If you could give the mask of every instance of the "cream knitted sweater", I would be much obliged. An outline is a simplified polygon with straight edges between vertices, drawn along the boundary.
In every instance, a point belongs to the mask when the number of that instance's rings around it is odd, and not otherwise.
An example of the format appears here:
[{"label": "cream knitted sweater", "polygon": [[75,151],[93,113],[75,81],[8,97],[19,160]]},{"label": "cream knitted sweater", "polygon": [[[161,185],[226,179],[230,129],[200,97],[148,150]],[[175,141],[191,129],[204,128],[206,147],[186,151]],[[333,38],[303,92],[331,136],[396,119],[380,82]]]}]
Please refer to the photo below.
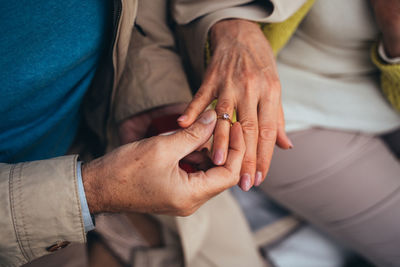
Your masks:
[{"label": "cream knitted sweater", "polygon": [[[400,116],[381,94],[378,76],[379,72],[370,59],[370,48],[377,39],[379,33],[374,21],[373,15],[366,0],[355,0],[351,1],[341,0],[334,1],[326,0],[318,0],[312,7],[284,48],[280,52],[277,60],[282,86],[282,99],[284,107],[288,131],[300,130],[312,127],[322,127],[376,134],[386,132],[400,127]],[[291,17],[292,23],[268,26],[264,29],[273,47],[277,50],[285,43],[284,36],[290,36],[295,27],[295,20],[301,21],[302,17],[298,14]],[[388,82],[384,77],[389,75],[387,69],[382,78],[382,83],[393,87],[393,81],[399,82],[399,76]],[[373,52],[373,58],[380,68],[386,67]],[[303,14],[307,12],[307,5],[311,6],[313,1],[309,1],[303,8]],[[268,36],[268,31],[281,34]],[[393,74],[393,68],[397,65],[390,65]]]}]

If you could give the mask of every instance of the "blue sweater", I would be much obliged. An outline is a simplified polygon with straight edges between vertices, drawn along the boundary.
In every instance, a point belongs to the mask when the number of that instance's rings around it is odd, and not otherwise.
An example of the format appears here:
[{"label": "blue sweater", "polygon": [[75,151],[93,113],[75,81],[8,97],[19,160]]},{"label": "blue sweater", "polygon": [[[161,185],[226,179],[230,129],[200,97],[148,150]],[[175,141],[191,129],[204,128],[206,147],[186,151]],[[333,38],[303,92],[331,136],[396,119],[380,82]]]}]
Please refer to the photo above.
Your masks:
[{"label": "blue sweater", "polygon": [[77,131],[80,115],[79,109],[81,101],[90,84],[106,45],[110,15],[110,0],[71,0],[67,1],[53,0],[20,0],[16,1],[0,0],[0,112],[1,116],[0,125],[0,162],[7,162],[12,163],[31,160],[35,160],[64,155],[72,143]]}]

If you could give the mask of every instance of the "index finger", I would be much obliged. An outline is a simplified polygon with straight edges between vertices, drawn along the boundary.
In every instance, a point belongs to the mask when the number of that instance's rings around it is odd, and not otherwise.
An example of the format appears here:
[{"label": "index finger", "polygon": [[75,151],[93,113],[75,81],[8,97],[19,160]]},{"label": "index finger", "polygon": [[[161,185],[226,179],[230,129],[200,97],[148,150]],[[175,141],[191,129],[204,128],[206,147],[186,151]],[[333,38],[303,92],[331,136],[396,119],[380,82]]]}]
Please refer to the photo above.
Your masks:
[{"label": "index finger", "polygon": [[194,96],[192,100],[186,108],[183,114],[177,119],[178,123],[181,127],[185,128],[191,125],[196,119],[206,108],[210,104],[214,98],[214,88],[215,90],[214,81],[213,74],[204,80],[202,85]]}]

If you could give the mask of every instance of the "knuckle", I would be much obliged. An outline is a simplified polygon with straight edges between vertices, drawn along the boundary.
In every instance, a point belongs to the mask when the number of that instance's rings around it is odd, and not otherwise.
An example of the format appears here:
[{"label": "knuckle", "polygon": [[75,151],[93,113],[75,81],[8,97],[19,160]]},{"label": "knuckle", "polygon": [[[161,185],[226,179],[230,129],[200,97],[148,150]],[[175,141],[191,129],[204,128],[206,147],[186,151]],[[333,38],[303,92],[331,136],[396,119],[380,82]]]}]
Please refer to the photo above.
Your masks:
[{"label": "knuckle", "polygon": [[243,166],[246,166],[252,168],[256,166],[256,162],[255,158],[245,158],[243,161]]},{"label": "knuckle", "polygon": [[237,81],[235,81],[230,77],[226,77],[226,80],[225,78],[223,83],[225,87],[226,88],[236,88],[237,86]]},{"label": "knuckle", "polygon": [[281,84],[279,78],[275,78],[277,77],[273,78],[269,81],[269,87],[272,89],[278,89],[278,92],[280,92],[281,88]]},{"label": "knuckle", "polygon": [[242,125],[243,132],[247,133],[256,132],[258,128],[258,125],[256,121],[252,120],[243,120],[245,121],[241,122],[241,127]]},{"label": "knuckle", "polygon": [[277,128],[272,126],[261,126],[259,130],[259,137],[260,141],[267,142],[275,141],[276,140],[277,132]]},{"label": "knuckle", "polygon": [[194,100],[198,100],[204,97],[205,95],[204,91],[202,90],[198,90],[194,96],[193,98]]},{"label": "knuckle", "polygon": [[218,99],[218,102],[216,108],[215,108],[218,114],[220,113],[229,112],[231,111],[232,107],[231,102],[226,99]]},{"label": "knuckle", "polygon": [[244,99],[250,100],[248,99],[253,99],[258,95],[261,90],[261,86],[259,82],[258,84],[254,79],[252,81],[248,81],[246,85],[245,86],[244,95]]},{"label": "knuckle", "polygon": [[252,85],[259,82],[262,78],[262,74],[261,76],[259,73],[252,71],[247,71],[245,74],[246,80],[248,85]]},{"label": "knuckle", "polygon": [[226,131],[221,128],[219,128],[215,130],[213,140],[214,138],[214,144],[223,145],[227,145],[229,141],[229,129],[227,130]]},{"label": "knuckle", "polygon": [[255,93],[256,94],[261,93],[268,90],[273,89],[280,89],[280,83],[279,86],[275,85],[275,82],[271,81],[263,75],[260,75],[260,73],[251,73],[246,76],[246,87],[245,96],[248,98],[253,98]]},{"label": "knuckle", "polygon": [[[270,85],[270,90],[268,90],[266,99],[268,103],[274,103],[274,104],[278,103],[279,98],[280,100],[281,95],[280,84],[279,87],[274,87]],[[280,90],[277,90],[278,89]]]},{"label": "knuckle", "polygon": [[189,127],[191,128],[185,129],[184,128],[183,133],[186,139],[195,140],[197,140],[201,138],[200,133],[199,131],[194,131],[194,127]]}]

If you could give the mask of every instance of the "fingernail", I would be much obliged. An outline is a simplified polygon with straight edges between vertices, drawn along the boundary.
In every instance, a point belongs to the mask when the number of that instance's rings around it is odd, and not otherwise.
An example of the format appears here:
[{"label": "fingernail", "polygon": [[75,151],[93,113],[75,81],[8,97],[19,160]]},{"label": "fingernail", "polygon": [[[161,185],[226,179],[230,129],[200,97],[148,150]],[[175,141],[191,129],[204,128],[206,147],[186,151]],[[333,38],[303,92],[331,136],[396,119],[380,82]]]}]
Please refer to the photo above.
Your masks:
[{"label": "fingernail", "polygon": [[257,186],[259,186],[261,184],[262,180],[262,172],[258,171],[256,173],[254,185]]},{"label": "fingernail", "polygon": [[289,139],[288,138],[289,144],[289,149],[292,149],[294,146],[291,140]]},{"label": "fingernail", "polygon": [[241,176],[241,186],[242,190],[246,191],[250,190],[251,186],[251,178],[249,174],[247,173],[246,173]]},{"label": "fingernail", "polygon": [[183,121],[187,120],[187,115],[180,115],[182,116],[178,117],[177,121],[179,122],[183,122]]},{"label": "fingernail", "polygon": [[221,149],[217,149],[214,154],[214,164],[219,165],[221,165],[223,163],[224,157],[224,153]]},{"label": "fingernail", "polygon": [[215,112],[211,111],[207,111],[202,114],[201,115],[198,120],[200,123],[204,124],[208,124],[212,123],[215,119]]}]

